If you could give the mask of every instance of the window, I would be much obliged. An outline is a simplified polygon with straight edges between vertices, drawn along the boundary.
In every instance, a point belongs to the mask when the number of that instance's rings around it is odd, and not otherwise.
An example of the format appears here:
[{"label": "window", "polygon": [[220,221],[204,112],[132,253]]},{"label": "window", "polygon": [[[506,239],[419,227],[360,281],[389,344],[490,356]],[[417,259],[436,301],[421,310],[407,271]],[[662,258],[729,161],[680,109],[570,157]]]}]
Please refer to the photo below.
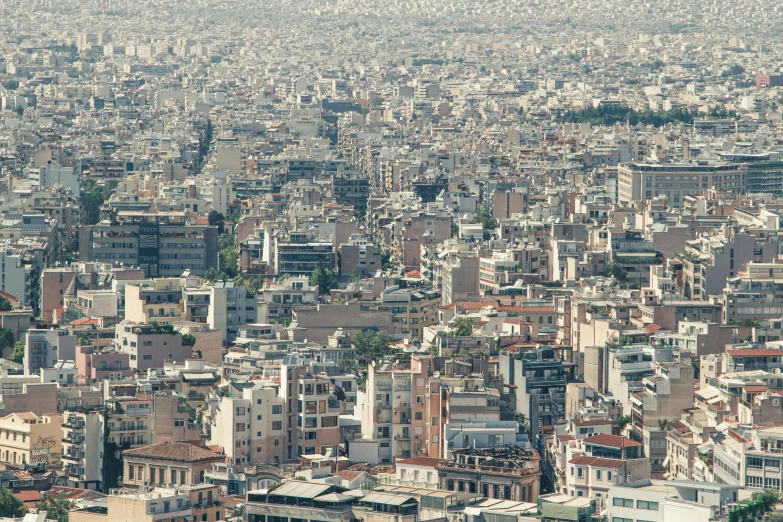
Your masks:
[{"label": "window", "polygon": [[633,519],[624,518],[620,517],[612,517],[612,522],[633,522]]},{"label": "window", "polygon": [[656,510],[656,512],[659,508],[659,506],[658,502],[646,501],[642,500],[638,500],[637,503],[637,509]]},{"label": "window", "polygon": [[765,478],[764,485],[765,488],[770,488],[779,489],[780,487],[780,479],[778,478]]},{"label": "window", "polygon": [[614,497],[613,500],[613,506],[633,508],[633,499],[629,499],[618,497]]},{"label": "window", "polygon": [[754,469],[762,469],[763,465],[763,460],[762,458],[752,457],[747,457],[746,460],[746,464],[747,468]]},{"label": "window", "polygon": [[180,473],[180,483],[182,484],[186,484],[187,482],[187,473],[185,470],[181,470]]},{"label": "window", "polygon": [[135,466],[131,465],[130,465],[128,469],[128,476],[129,480],[135,480]]},{"label": "window", "polygon": [[177,427],[183,427],[184,425],[184,419],[175,419],[174,422],[174,426]]},{"label": "window", "polygon": [[439,436],[437,435],[432,435],[432,436],[431,440],[433,444],[438,444],[439,442]]},{"label": "window", "polygon": [[337,416],[331,416],[329,417],[323,417],[321,420],[321,427],[336,427],[337,425]]},{"label": "window", "polygon": [[415,420],[422,420],[423,418],[423,413],[421,412],[415,412],[414,415]]},{"label": "window", "polygon": [[596,480],[602,480],[602,474],[601,470],[596,470]]},{"label": "window", "polygon": [[611,481],[612,479],[612,471],[607,471],[607,481]]},{"label": "window", "polygon": [[240,432],[244,432],[245,430],[245,424],[243,423],[236,423],[236,426],[235,431]]},{"label": "window", "polygon": [[316,431],[312,431],[310,432],[305,432],[305,440],[316,440],[317,438],[317,433]]},{"label": "window", "polygon": [[272,430],[282,430],[282,421],[273,421],[272,424]]},{"label": "window", "polygon": [[272,407],[272,414],[282,414],[282,405],[276,405]]},{"label": "window", "polygon": [[262,420],[262,415],[257,415],[257,420]]},{"label": "window", "polygon": [[583,468],[581,467],[577,467],[577,477],[579,478],[583,477]]},{"label": "window", "polygon": [[746,487],[761,488],[763,485],[762,477],[750,476],[746,476]]}]

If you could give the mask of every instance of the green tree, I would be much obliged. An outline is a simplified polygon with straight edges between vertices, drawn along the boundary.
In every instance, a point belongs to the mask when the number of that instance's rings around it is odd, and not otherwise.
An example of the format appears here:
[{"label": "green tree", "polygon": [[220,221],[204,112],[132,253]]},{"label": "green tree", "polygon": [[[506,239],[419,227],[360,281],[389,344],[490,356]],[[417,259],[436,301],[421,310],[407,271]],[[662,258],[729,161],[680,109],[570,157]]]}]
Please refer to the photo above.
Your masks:
[{"label": "green tree", "polygon": [[498,223],[496,219],[494,219],[487,205],[483,204],[478,204],[475,216],[474,214],[473,223],[480,223],[485,230],[493,230],[498,227]]},{"label": "green tree", "polygon": [[629,416],[620,416],[617,421],[618,427],[621,432],[624,430],[625,426],[631,422],[631,417]]},{"label": "green tree", "polygon": [[219,242],[219,261],[221,272],[221,274],[225,274],[224,280],[232,279],[236,277],[238,272],[238,253],[236,247],[236,237],[234,234],[221,236]]},{"label": "green tree", "polygon": [[94,179],[88,179],[82,183],[80,190],[80,194],[81,212],[80,217],[83,224],[97,224],[100,220],[100,210],[105,201],[109,198],[116,188],[118,183],[116,180],[108,180],[103,184],[98,184]]},{"label": "green tree", "polygon": [[47,520],[51,520],[59,522],[69,522],[69,511],[75,506],[63,494],[56,497],[48,497],[38,503],[36,507],[41,511],[47,511]]},{"label": "green tree", "polygon": [[2,488],[4,489],[0,489],[0,517],[14,518],[18,517],[22,517],[27,513],[21,500],[14,496],[10,489]]},{"label": "green tree", "polygon": [[213,210],[208,213],[208,221],[209,225],[216,226],[218,227],[218,233],[222,235],[224,231],[224,222],[226,218],[223,214]]},{"label": "green tree", "polygon": [[195,336],[189,333],[186,333],[182,335],[182,341],[183,345],[190,346],[192,347],[195,346],[197,340],[196,340]]},{"label": "green tree", "polygon": [[0,328],[0,352],[4,349],[15,345],[15,341],[13,333],[10,329],[4,328]]},{"label": "green tree", "polygon": [[627,282],[627,272],[623,268],[613,262],[609,267],[609,275],[618,281],[622,283]]},{"label": "green tree", "polygon": [[461,317],[454,320],[451,324],[450,329],[440,334],[444,337],[466,337],[472,335],[473,331],[473,325],[477,319],[464,317]]},{"label": "green tree", "polygon": [[328,295],[332,289],[337,288],[339,286],[336,274],[330,269],[321,265],[312,272],[309,281],[311,285],[318,285],[319,291],[319,295]]},{"label": "green tree", "polygon": [[81,333],[79,334],[78,335],[78,345],[81,346],[91,346],[92,344],[92,338],[89,334],[85,333]]},{"label": "green tree", "polygon": [[24,363],[24,359],[26,344],[25,340],[19,340],[14,345],[14,349],[12,355],[8,359],[15,363],[22,364]]},{"label": "green tree", "polygon": [[367,365],[373,360],[382,356],[388,353],[388,344],[394,341],[391,337],[381,332],[375,331],[369,331],[365,332],[356,332],[352,333],[350,339],[356,355],[356,363],[363,365]]},{"label": "green tree", "polygon": [[0,311],[8,311],[12,310],[12,305],[8,299],[1,297],[0,298]]}]

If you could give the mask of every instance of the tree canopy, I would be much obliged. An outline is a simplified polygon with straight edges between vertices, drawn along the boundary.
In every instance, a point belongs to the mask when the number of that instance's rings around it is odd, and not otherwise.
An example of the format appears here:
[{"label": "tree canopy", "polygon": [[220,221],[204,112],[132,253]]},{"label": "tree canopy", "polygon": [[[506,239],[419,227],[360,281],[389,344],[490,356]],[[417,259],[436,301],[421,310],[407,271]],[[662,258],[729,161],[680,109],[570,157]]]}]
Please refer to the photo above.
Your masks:
[{"label": "tree canopy", "polygon": [[0,517],[12,518],[23,517],[26,512],[22,501],[13,495],[12,490],[4,488],[0,490]]},{"label": "tree canopy", "polygon": [[119,183],[115,180],[108,180],[103,184],[98,184],[94,179],[88,179],[82,183],[80,190],[81,216],[81,223],[91,225],[100,222],[100,210],[105,201],[108,200],[116,188]]},{"label": "tree canopy", "polygon": [[318,285],[319,295],[328,295],[332,289],[339,287],[337,276],[332,270],[321,265],[313,271],[310,277],[310,285]]}]

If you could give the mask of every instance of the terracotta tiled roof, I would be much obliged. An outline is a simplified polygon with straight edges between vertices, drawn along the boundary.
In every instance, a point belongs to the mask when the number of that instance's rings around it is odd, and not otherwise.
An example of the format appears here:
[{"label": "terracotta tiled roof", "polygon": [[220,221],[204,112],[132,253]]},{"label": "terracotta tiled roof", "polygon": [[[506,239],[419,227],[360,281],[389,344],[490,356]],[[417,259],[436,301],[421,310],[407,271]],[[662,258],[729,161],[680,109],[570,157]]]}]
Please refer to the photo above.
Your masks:
[{"label": "terracotta tiled roof", "polygon": [[223,459],[222,456],[210,450],[189,443],[171,442],[165,442],[127,450],[123,451],[123,456],[165,460],[176,460],[188,462],[192,462],[217,459]]},{"label": "terracotta tiled roof", "polygon": [[584,443],[618,448],[633,447],[640,447],[642,444],[622,436],[607,434],[598,434],[584,439]]},{"label": "terracotta tiled roof", "polygon": [[781,350],[775,349],[739,349],[735,350],[728,350],[727,353],[732,357],[760,357],[775,356],[780,357],[782,353]]},{"label": "terracotta tiled roof", "polygon": [[412,457],[414,458],[400,459],[396,459],[396,463],[399,465],[414,465],[419,466],[434,467],[441,462],[443,462],[443,459],[432,457]]},{"label": "terracotta tiled roof", "polygon": [[41,499],[41,495],[40,491],[36,490],[23,490],[14,494],[17,498],[23,502],[37,501]]},{"label": "terracotta tiled roof", "polygon": [[620,460],[596,457],[580,456],[569,461],[569,463],[574,464],[606,468],[611,468],[616,469],[622,466],[624,461]]}]

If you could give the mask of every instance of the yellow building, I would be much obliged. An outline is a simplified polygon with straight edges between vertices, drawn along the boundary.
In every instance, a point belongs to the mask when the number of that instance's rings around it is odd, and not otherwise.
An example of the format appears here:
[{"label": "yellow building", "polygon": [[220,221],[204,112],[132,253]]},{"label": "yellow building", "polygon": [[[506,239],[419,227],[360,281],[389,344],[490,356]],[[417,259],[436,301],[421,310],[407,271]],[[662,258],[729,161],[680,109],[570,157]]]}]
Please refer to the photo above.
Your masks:
[{"label": "yellow building", "polygon": [[31,412],[20,412],[10,414],[0,419],[0,461],[15,464],[30,464],[44,469],[49,466],[59,466],[61,453],[62,423],[62,417],[56,413],[38,416]]}]

